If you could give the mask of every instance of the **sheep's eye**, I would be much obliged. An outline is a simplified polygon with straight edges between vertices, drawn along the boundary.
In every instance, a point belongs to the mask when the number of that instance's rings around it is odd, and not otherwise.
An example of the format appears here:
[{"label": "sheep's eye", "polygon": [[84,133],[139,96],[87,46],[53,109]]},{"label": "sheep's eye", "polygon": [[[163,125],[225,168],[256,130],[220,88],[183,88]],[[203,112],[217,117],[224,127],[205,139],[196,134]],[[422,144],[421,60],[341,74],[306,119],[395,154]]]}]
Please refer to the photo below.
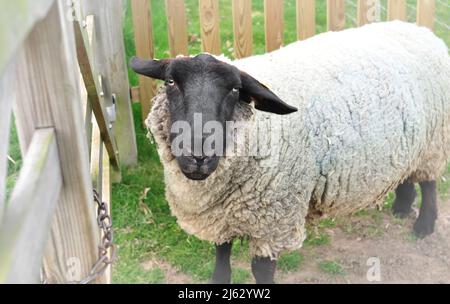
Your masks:
[{"label": "sheep's eye", "polygon": [[232,90],[233,93],[235,93],[239,92],[239,88],[238,87],[234,87]]},{"label": "sheep's eye", "polygon": [[165,84],[171,86],[175,85],[175,83],[173,79],[167,79],[165,82]]}]

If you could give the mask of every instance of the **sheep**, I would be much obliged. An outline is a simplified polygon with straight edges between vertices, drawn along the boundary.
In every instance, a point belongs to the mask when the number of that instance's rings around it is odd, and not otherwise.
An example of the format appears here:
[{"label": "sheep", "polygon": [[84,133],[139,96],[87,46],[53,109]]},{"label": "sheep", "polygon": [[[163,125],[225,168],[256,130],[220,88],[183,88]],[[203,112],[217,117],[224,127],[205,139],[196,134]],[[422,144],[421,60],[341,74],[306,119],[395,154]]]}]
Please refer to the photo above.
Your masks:
[{"label": "sheep", "polygon": [[[437,215],[435,182],[444,169],[450,154],[450,61],[446,45],[427,29],[399,21],[366,25],[360,28],[321,34],[307,40],[290,44],[276,51],[231,62],[205,53],[192,57],[157,60],[132,59],[131,66],[137,73],[165,81],[165,85],[153,99],[153,106],[146,123],[156,142],[164,171],[167,200],[180,225],[186,232],[216,244],[216,263],[211,283],[229,283],[231,275],[230,257],[233,238],[249,238],[249,250],[252,257],[252,271],[257,283],[273,283],[277,259],[282,251],[300,249],[306,236],[304,223],[322,217],[344,215],[381,202],[389,191],[396,190],[393,213],[401,217],[408,215],[415,197],[414,183],[420,183],[423,203],[413,231],[423,237],[433,232]],[[225,131],[216,137],[216,146],[225,145],[223,156],[211,145],[212,151],[195,150],[195,142],[203,144],[207,141],[206,131],[194,132],[189,129],[182,145],[174,145],[182,132],[173,126],[180,121],[195,129],[196,122],[203,127],[209,122],[217,122],[224,128],[230,122],[244,122],[248,132]],[[245,148],[250,148],[249,139],[262,139],[255,144],[269,147],[271,153],[236,155],[227,148],[243,140]],[[201,112],[203,120],[199,122],[193,117]]]}]

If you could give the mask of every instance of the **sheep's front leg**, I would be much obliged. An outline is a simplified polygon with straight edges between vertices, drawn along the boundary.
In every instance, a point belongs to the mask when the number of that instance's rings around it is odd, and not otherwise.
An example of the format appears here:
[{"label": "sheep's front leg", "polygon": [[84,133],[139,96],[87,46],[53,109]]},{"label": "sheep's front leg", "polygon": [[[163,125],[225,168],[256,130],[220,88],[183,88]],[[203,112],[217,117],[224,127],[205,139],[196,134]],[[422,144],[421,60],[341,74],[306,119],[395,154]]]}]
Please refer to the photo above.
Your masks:
[{"label": "sheep's front leg", "polygon": [[435,222],[437,218],[436,181],[428,181],[426,182],[421,182],[420,184],[422,195],[422,203],[419,214],[418,218],[414,225],[414,231],[417,237],[424,237],[434,232]]},{"label": "sheep's front leg", "polygon": [[231,284],[231,270],[230,259],[232,246],[232,242],[228,242],[220,245],[216,245],[216,258],[215,267],[211,281],[212,284]]},{"label": "sheep's front leg", "polygon": [[252,272],[255,278],[257,284],[274,284],[274,278],[276,267],[276,262],[275,260],[271,260],[270,257],[257,257],[259,256],[252,258]]}]

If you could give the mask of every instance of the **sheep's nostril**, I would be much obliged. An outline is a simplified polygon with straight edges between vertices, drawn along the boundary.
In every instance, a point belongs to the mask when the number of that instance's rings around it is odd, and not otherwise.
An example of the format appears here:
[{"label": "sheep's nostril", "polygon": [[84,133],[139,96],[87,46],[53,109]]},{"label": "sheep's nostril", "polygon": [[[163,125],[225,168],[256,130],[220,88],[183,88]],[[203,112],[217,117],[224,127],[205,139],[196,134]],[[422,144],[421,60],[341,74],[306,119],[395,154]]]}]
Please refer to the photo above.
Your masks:
[{"label": "sheep's nostril", "polygon": [[194,159],[198,165],[202,165],[206,159],[206,157],[204,156],[199,156],[201,157],[194,156]]}]

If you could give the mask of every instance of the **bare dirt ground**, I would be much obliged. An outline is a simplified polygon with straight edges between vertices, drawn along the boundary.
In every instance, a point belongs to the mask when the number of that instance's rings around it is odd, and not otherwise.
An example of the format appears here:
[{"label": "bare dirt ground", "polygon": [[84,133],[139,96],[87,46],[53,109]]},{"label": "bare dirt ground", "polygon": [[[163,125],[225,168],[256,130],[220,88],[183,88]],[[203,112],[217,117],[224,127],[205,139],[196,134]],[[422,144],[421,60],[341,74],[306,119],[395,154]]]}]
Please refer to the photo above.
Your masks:
[{"label": "bare dirt ground", "polygon": [[[422,239],[416,239],[412,233],[412,226],[415,220],[416,213],[404,220],[398,220],[386,212],[382,212],[379,222],[379,230],[374,232],[373,222],[366,217],[352,216],[348,220],[355,229],[350,234],[340,227],[334,228],[328,231],[331,236],[331,241],[329,245],[307,248],[301,251],[306,258],[299,271],[288,273],[278,273],[278,283],[372,283],[367,278],[367,273],[370,267],[366,264],[370,257],[378,258],[380,262],[380,283],[450,283],[450,202],[439,203],[439,216],[434,234]],[[331,275],[318,270],[317,264],[319,260],[326,260],[335,261],[342,266],[344,273],[339,275]]]},{"label": "bare dirt ground", "polygon": [[[306,246],[299,251],[304,258],[298,270],[287,272],[278,271],[276,278],[276,283],[450,283],[450,202],[439,202],[439,216],[434,234],[422,239],[415,238],[412,232],[412,226],[417,215],[417,210],[406,219],[400,220],[393,217],[388,211],[380,212],[373,210],[367,215],[354,215],[342,220],[334,228],[327,228],[323,231],[330,236],[330,242],[324,245],[314,246]],[[146,267],[159,266],[164,272],[166,283],[190,283],[194,281],[191,277],[177,270],[168,263],[153,260]],[[369,258],[374,258],[379,260],[380,281],[371,281],[367,280],[367,274],[372,265],[367,265]],[[330,261],[338,265],[340,270],[337,274],[323,269],[318,265],[324,261]],[[240,261],[232,261],[233,266],[250,270],[248,264]],[[253,277],[247,283],[254,283]]]},{"label": "bare dirt ground", "polygon": [[167,262],[155,259],[151,259],[141,264],[141,266],[144,270],[148,271],[157,267],[163,271],[165,280],[165,283],[172,284],[185,284],[194,283],[191,277],[185,274],[178,270]]}]

